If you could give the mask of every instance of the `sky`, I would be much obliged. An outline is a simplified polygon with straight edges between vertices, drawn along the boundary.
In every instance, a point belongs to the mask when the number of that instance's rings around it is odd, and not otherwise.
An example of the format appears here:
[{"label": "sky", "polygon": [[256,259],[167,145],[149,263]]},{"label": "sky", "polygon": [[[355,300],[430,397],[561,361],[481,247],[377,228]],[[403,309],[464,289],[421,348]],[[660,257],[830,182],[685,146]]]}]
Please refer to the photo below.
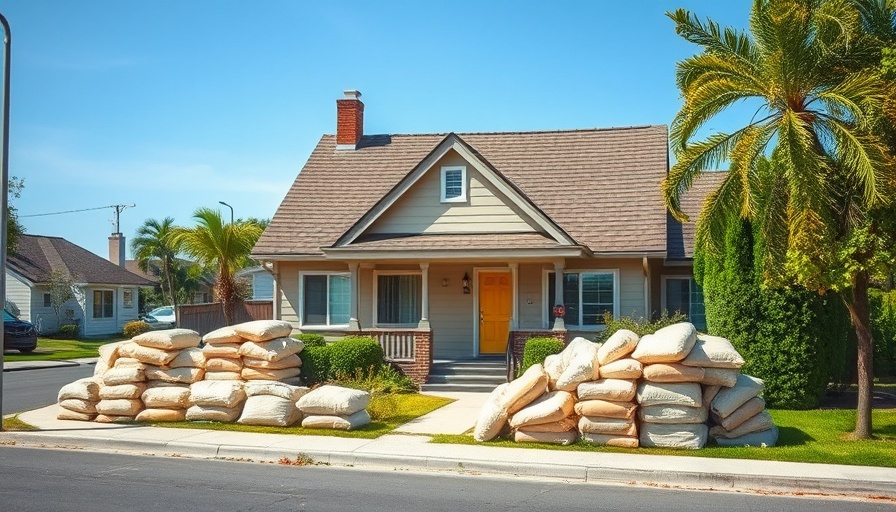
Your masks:
[{"label": "sky", "polygon": [[146,219],[172,217],[178,225],[193,226],[192,214],[199,206],[220,209],[227,218],[232,205],[236,218],[271,218],[322,134],[335,133],[336,101],[347,88],[360,90],[365,107],[364,134],[525,131],[670,124],[681,103],[674,79],[675,63],[698,50],[678,36],[664,12],[684,8],[729,26],[745,27],[751,1],[680,0],[506,1],[361,1],[105,0],[2,0],[0,11],[10,22],[12,37],[9,173],[26,181],[20,198],[11,200],[27,233],[62,237],[106,258],[115,205],[127,205],[120,215],[120,230],[129,242]]}]

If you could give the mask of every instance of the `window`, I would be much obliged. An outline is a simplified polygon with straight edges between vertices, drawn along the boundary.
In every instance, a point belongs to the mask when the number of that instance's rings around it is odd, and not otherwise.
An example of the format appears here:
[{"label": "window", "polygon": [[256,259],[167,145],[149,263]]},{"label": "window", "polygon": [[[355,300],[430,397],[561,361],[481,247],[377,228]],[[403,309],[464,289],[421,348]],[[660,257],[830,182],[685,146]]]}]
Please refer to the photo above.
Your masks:
[{"label": "window", "polygon": [[[562,293],[565,309],[564,322],[568,327],[595,328],[605,324],[603,316],[606,312],[617,315],[617,306],[616,292],[618,287],[616,282],[617,276],[614,271],[572,271],[563,273],[563,288]],[[556,289],[554,272],[549,272],[547,278],[547,304],[548,320],[553,319],[554,298]]]},{"label": "window", "polygon": [[663,309],[671,313],[680,312],[688,316],[689,321],[699,330],[706,331],[706,326],[705,308],[702,290],[691,277],[665,277],[664,282]]},{"label": "window", "polygon": [[133,303],[133,290],[123,290],[123,308],[133,308],[134,304]]},{"label": "window", "polygon": [[377,325],[417,325],[421,319],[422,301],[422,278],[420,274],[389,274],[385,275],[379,274],[376,278],[376,321]]},{"label": "window", "polygon": [[466,186],[466,166],[443,166],[441,169],[441,202],[465,202],[467,199]]},{"label": "window", "polygon": [[207,292],[194,292],[193,299],[193,304],[203,304],[210,303],[210,294]]},{"label": "window", "polygon": [[348,274],[338,273],[302,273],[300,277],[301,311],[302,315],[301,322],[303,326],[346,326],[349,322],[351,293],[350,278]]},{"label": "window", "polygon": [[52,307],[51,294],[49,293],[43,293],[43,307]]},{"label": "window", "polygon": [[114,293],[110,290],[93,290],[93,318],[112,318],[114,314]]}]

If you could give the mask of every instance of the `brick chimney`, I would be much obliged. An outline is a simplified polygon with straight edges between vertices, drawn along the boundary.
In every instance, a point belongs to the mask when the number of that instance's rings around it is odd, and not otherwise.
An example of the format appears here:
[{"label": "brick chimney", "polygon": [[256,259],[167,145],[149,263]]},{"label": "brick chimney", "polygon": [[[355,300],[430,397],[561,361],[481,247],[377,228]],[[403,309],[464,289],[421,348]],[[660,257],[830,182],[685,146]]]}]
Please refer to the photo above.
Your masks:
[{"label": "brick chimney", "polygon": [[360,101],[361,93],[356,90],[345,90],[343,99],[337,99],[337,117],[336,150],[355,150],[363,134],[363,120],[364,104]]},{"label": "brick chimney", "polygon": [[125,249],[126,245],[125,238],[122,233],[112,233],[108,240],[109,240],[109,261],[123,268],[125,267]]}]

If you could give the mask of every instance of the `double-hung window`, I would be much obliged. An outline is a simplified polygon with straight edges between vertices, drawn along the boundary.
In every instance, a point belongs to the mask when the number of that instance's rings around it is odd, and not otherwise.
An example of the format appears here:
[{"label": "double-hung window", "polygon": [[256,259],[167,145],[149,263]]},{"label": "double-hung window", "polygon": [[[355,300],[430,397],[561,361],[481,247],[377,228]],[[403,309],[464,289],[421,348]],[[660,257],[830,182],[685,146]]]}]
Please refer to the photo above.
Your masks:
[{"label": "double-hung window", "polygon": [[350,315],[351,292],[350,277],[348,273],[336,273],[319,272],[315,273],[300,273],[300,281],[301,325],[322,327],[341,326],[348,326]]},{"label": "double-hung window", "polygon": [[114,315],[114,292],[111,290],[93,290],[93,318],[112,318]]},{"label": "double-hung window", "polygon": [[664,277],[663,309],[671,313],[679,312],[686,315],[688,319],[698,330],[706,331],[706,324],[705,307],[702,289],[691,277]]},{"label": "double-hung window", "polygon": [[451,202],[465,202],[467,199],[466,166],[443,166],[441,169],[441,184],[440,201],[444,203]]},{"label": "double-hung window", "polygon": [[421,318],[422,302],[422,276],[418,274],[378,274],[376,276],[376,325],[383,325],[416,327]]},{"label": "double-hung window", "polygon": [[[617,273],[613,271],[588,271],[584,270],[564,272],[562,282],[562,290],[563,304],[565,308],[564,323],[570,328],[593,329],[605,324],[604,313],[608,312],[614,315],[618,315],[618,292]],[[550,271],[547,275],[547,310],[549,322],[554,318],[553,309],[555,305],[556,289],[555,273]]]}]

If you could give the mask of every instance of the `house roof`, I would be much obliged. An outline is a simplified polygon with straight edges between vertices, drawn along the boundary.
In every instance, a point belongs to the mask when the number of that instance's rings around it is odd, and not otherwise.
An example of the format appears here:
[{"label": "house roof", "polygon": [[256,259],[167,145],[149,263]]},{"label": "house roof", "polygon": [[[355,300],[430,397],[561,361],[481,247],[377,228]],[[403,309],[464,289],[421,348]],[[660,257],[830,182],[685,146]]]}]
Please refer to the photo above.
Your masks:
[{"label": "house roof", "polygon": [[[667,242],[666,213],[658,185],[668,171],[666,126],[558,131],[456,134],[476,155],[577,243],[596,253],[648,253],[665,254]],[[335,135],[323,135],[252,252],[257,257],[286,256],[323,256],[322,248],[330,247],[427,157],[450,133],[413,135],[378,135],[362,137],[356,150],[336,150]],[[416,246],[422,243],[429,249],[451,248],[458,242],[473,244],[487,243],[488,238],[472,236],[465,240],[456,237],[427,235],[423,238],[395,239],[392,243],[412,242]],[[501,247],[499,239],[493,246]]]},{"label": "house roof", "polygon": [[705,198],[712,192],[718,188],[727,175],[727,171],[712,171],[701,173],[693,182],[690,189],[681,197],[680,206],[683,212],[689,216],[689,222],[681,223],[673,218],[671,214],[667,212],[668,259],[684,259],[693,258],[696,226]]},{"label": "house roof", "polygon": [[10,269],[36,284],[47,282],[53,270],[65,271],[72,275],[76,281],[88,284],[151,286],[153,283],[91,252],[60,237],[54,237],[24,234],[19,239],[16,252],[8,255],[7,264]]}]

